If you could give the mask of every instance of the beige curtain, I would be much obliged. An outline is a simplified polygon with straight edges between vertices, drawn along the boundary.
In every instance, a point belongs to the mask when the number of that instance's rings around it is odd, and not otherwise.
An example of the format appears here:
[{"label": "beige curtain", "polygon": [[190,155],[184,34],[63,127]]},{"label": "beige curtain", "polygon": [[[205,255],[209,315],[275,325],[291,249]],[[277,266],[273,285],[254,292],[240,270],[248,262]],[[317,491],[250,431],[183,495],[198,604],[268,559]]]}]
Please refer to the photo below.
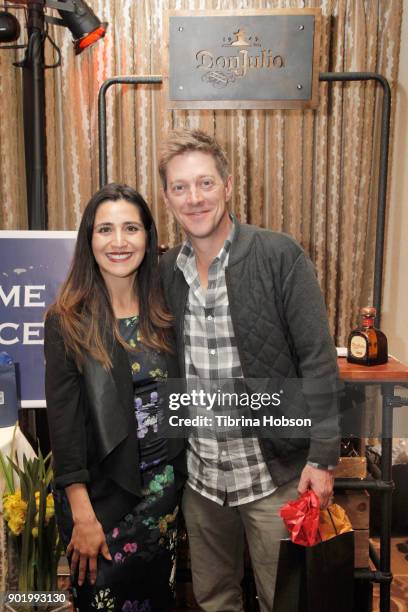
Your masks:
[{"label": "beige curtain", "polygon": [[[159,227],[161,241],[173,245],[180,239],[178,230],[162,205],[157,170],[157,152],[160,141],[173,126],[200,127],[216,135],[229,153],[235,184],[232,209],[241,220],[289,233],[298,239],[313,259],[326,300],[331,327],[338,343],[343,344],[351,327],[355,325],[357,309],[371,299],[372,287],[379,133],[378,114],[381,93],[374,83],[321,84],[320,105],[318,111],[167,111],[160,85],[114,87],[107,94],[109,179],[134,184],[150,203]],[[46,74],[49,229],[76,229],[88,198],[98,187],[97,93],[104,80],[114,75],[145,74],[162,74],[163,36],[166,9],[214,9],[320,7],[323,15],[322,24],[320,71],[376,71],[387,77],[394,93],[397,81],[402,0],[137,0],[87,0],[97,15],[110,23],[107,38],[75,58],[73,54],[69,31],[50,26],[50,33],[62,51],[62,66]],[[0,198],[0,223],[2,228],[26,228],[20,75],[11,65],[10,52],[0,52]],[[51,47],[47,47],[48,64],[54,59]]]}]

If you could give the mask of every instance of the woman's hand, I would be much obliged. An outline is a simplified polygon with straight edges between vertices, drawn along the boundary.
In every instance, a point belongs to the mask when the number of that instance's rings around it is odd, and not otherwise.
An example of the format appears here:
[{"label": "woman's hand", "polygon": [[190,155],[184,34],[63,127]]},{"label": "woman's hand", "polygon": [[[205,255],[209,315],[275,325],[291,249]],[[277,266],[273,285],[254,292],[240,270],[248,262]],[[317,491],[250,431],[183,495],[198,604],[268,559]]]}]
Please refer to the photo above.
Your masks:
[{"label": "woman's hand", "polygon": [[71,508],[74,524],[71,539],[66,551],[68,556],[71,555],[70,566],[72,575],[75,575],[78,568],[78,585],[81,586],[84,582],[88,565],[90,583],[95,585],[97,573],[97,558],[100,553],[108,560],[112,560],[106,541],[105,535],[101,525],[96,516],[89,498],[89,495],[85,484],[81,483],[74,483],[65,489]]},{"label": "woman's hand", "polygon": [[70,566],[72,575],[75,575],[78,569],[78,585],[81,586],[84,582],[87,570],[87,566],[89,566],[89,579],[91,584],[95,584],[97,573],[97,558],[100,553],[108,560],[112,560],[106,541],[105,535],[101,525],[95,517],[93,519],[87,520],[80,520],[74,524],[71,540],[67,548],[67,556],[71,555]]}]

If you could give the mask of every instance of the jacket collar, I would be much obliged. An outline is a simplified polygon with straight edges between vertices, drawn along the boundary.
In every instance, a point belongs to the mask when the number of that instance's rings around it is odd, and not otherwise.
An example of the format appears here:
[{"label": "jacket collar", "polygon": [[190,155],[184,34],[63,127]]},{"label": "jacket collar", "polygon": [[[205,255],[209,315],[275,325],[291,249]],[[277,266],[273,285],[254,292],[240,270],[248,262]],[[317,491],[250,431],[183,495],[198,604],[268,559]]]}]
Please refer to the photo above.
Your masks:
[{"label": "jacket collar", "polygon": [[246,257],[251,249],[256,233],[260,229],[255,226],[240,223],[234,214],[231,214],[235,229],[235,236],[232,243],[229,261],[229,267],[234,265]]},{"label": "jacket collar", "polygon": [[[228,266],[234,265],[247,256],[251,248],[256,232],[260,230],[258,227],[246,224],[241,224],[233,213],[230,214],[234,227],[232,234],[232,239]],[[180,256],[185,252],[186,257],[190,255],[191,248],[191,243],[186,239],[182,244],[178,246],[172,263],[174,271],[180,270],[180,266],[178,264]]]}]

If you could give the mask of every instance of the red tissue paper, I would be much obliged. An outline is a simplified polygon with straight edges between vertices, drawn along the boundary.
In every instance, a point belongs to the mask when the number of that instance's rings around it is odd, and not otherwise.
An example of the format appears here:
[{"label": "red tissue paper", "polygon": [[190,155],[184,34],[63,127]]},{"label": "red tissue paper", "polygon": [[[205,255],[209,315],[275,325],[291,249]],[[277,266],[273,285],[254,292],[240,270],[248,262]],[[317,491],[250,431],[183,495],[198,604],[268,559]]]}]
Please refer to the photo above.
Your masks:
[{"label": "red tissue paper", "polygon": [[322,541],[319,532],[320,508],[319,500],[313,490],[309,489],[297,499],[288,502],[280,509],[279,513],[290,533],[291,539],[293,543],[305,546],[312,546]]}]

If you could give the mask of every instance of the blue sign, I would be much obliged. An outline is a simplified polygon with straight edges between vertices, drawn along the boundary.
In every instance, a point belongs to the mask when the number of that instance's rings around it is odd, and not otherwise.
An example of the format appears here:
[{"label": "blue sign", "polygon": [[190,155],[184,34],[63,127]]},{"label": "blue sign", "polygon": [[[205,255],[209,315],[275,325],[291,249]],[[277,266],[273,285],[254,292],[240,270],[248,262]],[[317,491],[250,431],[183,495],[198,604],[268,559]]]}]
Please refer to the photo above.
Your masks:
[{"label": "blue sign", "polygon": [[6,351],[16,364],[18,389],[22,407],[45,407],[43,341],[44,315],[47,308],[55,299],[59,287],[67,275],[75,246],[76,232],[30,231],[0,231],[0,350]]}]

